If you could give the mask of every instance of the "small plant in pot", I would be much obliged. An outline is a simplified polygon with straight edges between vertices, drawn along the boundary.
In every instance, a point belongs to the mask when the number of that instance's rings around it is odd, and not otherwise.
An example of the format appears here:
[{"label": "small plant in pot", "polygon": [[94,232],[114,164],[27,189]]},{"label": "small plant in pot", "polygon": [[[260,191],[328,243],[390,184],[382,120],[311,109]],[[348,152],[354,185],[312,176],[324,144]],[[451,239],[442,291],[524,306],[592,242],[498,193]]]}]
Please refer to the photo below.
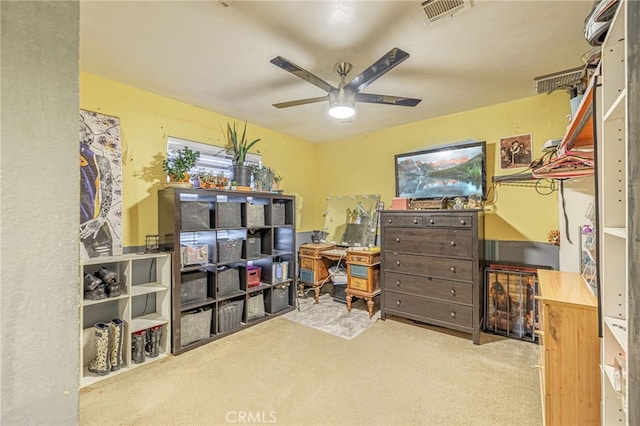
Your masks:
[{"label": "small plant in pot", "polygon": [[273,181],[272,190],[277,191],[281,190],[280,189],[279,187],[280,185],[281,180],[282,181],[284,177],[281,174],[274,170],[272,170],[273,176]]},{"label": "small plant in pot", "polygon": [[170,182],[189,182],[190,177],[189,172],[195,165],[197,160],[200,156],[200,152],[191,150],[189,147],[185,147],[180,150],[174,151],[162,162],[163,169],[169,178]]},{"label": "small plant in pot", "polygon": [[256,191],[269,191],[271,188],[273,177],[273,173],[271,169],[267,166],[255,164],[251,166],[253,175],[254,189]]},{"label": "small plant in pot", "polygon": [[236,180],[239,186],[249,186],[251,179],[251,168],[245,164],[246,156],[249,151],[255,144],[261,140],[260,138],[249,141],[246,136],[246,132],[247,122],[245,121],[243,130],[240,135],[234,122],[233,127],[227,122],[227,152],[232,155],[232,160],[234,176],[234,180]]}]

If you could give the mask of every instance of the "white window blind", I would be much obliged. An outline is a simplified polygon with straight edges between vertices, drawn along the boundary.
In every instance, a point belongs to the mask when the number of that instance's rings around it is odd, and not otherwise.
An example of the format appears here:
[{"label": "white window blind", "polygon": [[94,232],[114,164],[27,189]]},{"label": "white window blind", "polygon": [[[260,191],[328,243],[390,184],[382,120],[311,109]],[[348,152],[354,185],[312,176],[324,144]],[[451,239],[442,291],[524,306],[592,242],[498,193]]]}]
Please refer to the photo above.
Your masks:
[{"label": "white window blind", "polygon": [[[187,147],[195,151],[199,151],[200,155],[195,166],[190,172],[191,174],[204,170],[209,171],[215,174],[223,173],[227,177],[231,178],[232,173],[231,169],[232,165],[232,155],[227,153],[225,148],[221,147],[169,136],[167,139],[167,152],[169,157],[173,151],[177,151]],[[248,153],[245,159],[245,164],[252,165],[261,165],[261,155],[258,154]]]}]

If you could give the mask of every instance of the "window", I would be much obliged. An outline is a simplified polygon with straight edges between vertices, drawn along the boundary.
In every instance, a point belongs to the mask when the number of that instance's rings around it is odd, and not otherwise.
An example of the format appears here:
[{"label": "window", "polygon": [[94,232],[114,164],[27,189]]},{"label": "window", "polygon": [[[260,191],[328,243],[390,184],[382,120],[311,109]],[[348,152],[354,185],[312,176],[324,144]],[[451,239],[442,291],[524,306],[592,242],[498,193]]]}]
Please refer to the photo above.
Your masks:
[{"label": "window", "polygon": [[[172,152],[187,147],[195,151],[199,151],[200,155],[194,168],[189,172],[192,174],[202,170],[209,171],[217,175],[221,173],[230,178],[232,173],[231,169],[232,163],[232,156],[226,152],[226,148],[178,138],[169,136],[167,140],[167,152],[169,156]],[[251,165],[261,165],[262,156],[258,154],[248,153],[246,157],[246,164]]]}]

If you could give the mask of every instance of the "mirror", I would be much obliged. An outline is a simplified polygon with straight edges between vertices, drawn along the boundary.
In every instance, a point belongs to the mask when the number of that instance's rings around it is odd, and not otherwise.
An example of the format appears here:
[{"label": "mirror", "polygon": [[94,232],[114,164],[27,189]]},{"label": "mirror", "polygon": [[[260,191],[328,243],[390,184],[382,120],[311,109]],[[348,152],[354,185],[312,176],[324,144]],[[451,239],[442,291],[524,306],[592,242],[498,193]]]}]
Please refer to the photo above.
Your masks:
[{"label": "mirror", "polygon": [[340,246],[361,247],[366,247],[375,245],[378,220],[378,214],[380,199],[380,194],[367,194],[363,195],[346,195],[327,197],[327,209],[325,210],[323,231],[326,232],[324,242]]}]

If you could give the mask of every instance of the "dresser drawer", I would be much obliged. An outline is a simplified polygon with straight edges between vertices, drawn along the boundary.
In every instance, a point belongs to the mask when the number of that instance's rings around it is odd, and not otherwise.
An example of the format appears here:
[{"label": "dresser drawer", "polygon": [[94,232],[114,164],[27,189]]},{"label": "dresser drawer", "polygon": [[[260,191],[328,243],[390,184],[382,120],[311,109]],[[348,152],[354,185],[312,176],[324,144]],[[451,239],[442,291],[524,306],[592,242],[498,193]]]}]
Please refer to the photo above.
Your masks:
[{"label": "dresser drawer", "polygon": [[446,256],[465,257],[473,258],[473,237],[471,229],[449,229],[443,228],[425,229],[397,228],[389,228],[385,230],[382,243],[385,250],[389,250],[401,252]]},{"label": "dresser drawer", "polygon": [[434,214],[424,217],[424,223],[425,227],[456,227],[471,228],[473,223],[473,217],[469,215],[440,215]]},{"label": "dresser drawer", "polygon": [[384,309],[390,313],[396,312],[400,314],[405,314],[414,317],[420,317],[433,322],[444,323],[461,327],[472,328],[472,306],[462,305],[434,300],[385,290],[384,299]]},{"label": "dresser drawer", "polygon": [[396,226],[401,227],[423,227],[423,217],[420,215],[392,215],[386,214],[381,221],[381,226],[386,227]]},{"label": "dresser drawer", "polygon": [[314,268],[314,259],[302,258],[300,260],[300,268],[303,269],[313,270]]},{"label": "dresser drawer", "polygon": [[350,276],[354,277],[367,278],[368,278],[369,271],[369,267],[360,265],[350,264],[348,266]]},{"label": "dresser drawer", "polygon": [[385,290],[401,292],[440,299],[448,301],[468,304],[472,304],[472,291],[473,287],[472,283],[446,280],[430,277],[410,275],[386,271],[384,275]]},{"label": "dresser drawer", "polygon": [[414,255],[408,254],[402,254],[394,252],[385,252],[384,257],[384,266],[385,271],[389,271],[405,273],[456,280],[471,281],[473,277],[473,272],[474,262],[471,260],[467,260]]},{"label": "dresser drawer", "polygon": [[334,245],[326,244],[306,244],[299,247],[299,256],[304,256],[318,259],[322,256],[320,256],[320,252],[332,249],[334,248]]},{"label": "dresser drawer", "polygon": [[376,264],[380,262],[380,252],[371,252],[352,250],[354,251],[347,251],[347,263],[355,263],[367,265],[372,265]]}]

